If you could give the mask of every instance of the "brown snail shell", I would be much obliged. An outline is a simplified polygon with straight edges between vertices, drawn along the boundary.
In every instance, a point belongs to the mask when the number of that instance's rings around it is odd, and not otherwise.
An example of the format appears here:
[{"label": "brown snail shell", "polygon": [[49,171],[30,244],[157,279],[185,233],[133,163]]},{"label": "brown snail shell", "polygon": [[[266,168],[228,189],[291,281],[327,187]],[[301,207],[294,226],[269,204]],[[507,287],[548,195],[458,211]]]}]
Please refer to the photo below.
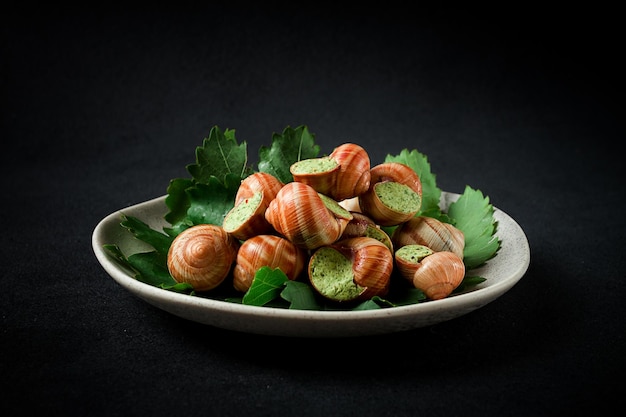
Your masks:
[{"label": "brown snail shell", "polygon": [[306,159],[296,162],[290,166],[290,171],[295,182],[300,182],[310,186],[316,191],[326,195],[331,196],[336,184],[337,175],[340,171],[340,167],[336,161],[327,156],[326,157]]},{"label": "brown snail shell", "polygon": [[370,183],[370,157],[364,148],[353,143],[345,143],[335,148],[331,154],[325,157],[311,159],[299,161],[291,165],[290,171],[295,181],[304,183],[311,186],[317,191],[339,201],[358,196],[368,190]]},{"label": "brown snail shell", "polygon": [[169,272],[176,281],[190,284],[196,291],[208,291],[220,285],[226,278],[230,272],[239,247],[238,242],[220,226],[205,224],[193,226],[184,230],[174,238],[168,252],[167,265]]},{"label": "brown snail shell", "polygon": [[336,183],[334,188],[329,195],[338,201],[340,201],[358,196],[365,192],[369,189],[371,176],[370,167],[370,159],[368,154],[364,148],[354,143],[344,143],[333,150],[329,157],[337,161],[340,168],[336,176]]},{"label": "brown snail shell", "polygon": [[274,176],[268,173],[262,172],[256,172],[242,180],[235,197],[235,202],[234,206],[227,214],[224,220],[223,225],[224,229],[235,237],[240,240],[245,240],[256,235],[269,233],[273,231],[273,226],[265,219],[265,212],[269,204],[275,197],[284,184]]},{"label": "brown snail shell", "polygon": [[240,240],[245,240],[254,236],[271,232],[273,229],[272,225],[265,219],[265,212],[269,203],[266,199],[264,191],[258,191],[252,197],[243,199],[228,212],[222,224],[224,230]]},{"label": "brown snail shell", "polygon": [[341,252],[348,249],[351,254],[353,260],[354,282],[367,289],[361,296],[362,299],[368,299],[376,295],[383,296],[387,294],[390,282],[390,278],[393,268],[393,255],[387,246],[383,243],[373,238],[367,237],[358,237],[342,240],[335,245]]},{"label": "brown snail shell", "polygon": [[390,250],[381,242],[373,238],[361,237],[343,239],[331,245],[322,247],[313,252],[309,261],[308,272],[309,280],[318,293],[329,300],[340,302],[369,299],[376,295],[383,296],[388,293],[393,263],[393,257]]},{"label": "brown snail shell", "polygon": [[445,298],[451,294],[461,283],[465,275],[465,266],[461,258],[451,252],[443,251],[441,252],[436,252],[426,257],[418,264],[412,280],[414,287],[423,291],[426,296],[432,300],[436,300]]},{"label": "brown snail shell", "polygon": [[417,244],[424,245],[437,252],[442,251],[448,251],[453,252],[462,259],[465,244],[464,235],[462,231],[451,224],[443,222],[435,218],[423,216],[417,216],[398,226],[394,231],[391,238],[396,249],[409,244]]},{"label": "brown snail shell", "polygon": [[401,276],[412,283],[415,272],[418,268],[421,261],[436,252],[426,246],[415,244],[406,245],[396,250],[394,256],[396,268]]},{"label": "brown snail shell", "polygon": [[[369,216],[378,224],[382,226],[394,226],[402,223],[413,217],[419,210],[421,206],[422,190],[421,181],[415,171],[407,165],[395,162],[385,162],[374,167],[370,170],[371,174],[370,186],[368,190],[359,196],[359,205],[361,212]],[[406,206],[401,209],[389,206],[381,196],[384,187],[387,187],[386,183],[395,183],[401,186],[398,191],[403,193],[408,197],[396,199],[402,202]],[[408,200],[413,204],[405,204]]]},{"label": "brown snail shell", "polygon": [[393,265],[393,257],[390,250],[381,242],[373,238],[367,237],[354,237],[356,238],[343,239],[331,245],[322,247],[313,252],[309,261],[308,270],[309,280],[318,293],[328,299],[339,302],[369,299],[375,295],[384,296],[388,293]]},{"label": "brown snail shell", "polygon": [[264,192],[264,201],[268,204],[273,199],[284,184],[277,178],[269,173],[261,172],[255,172],[242,180],[235,197],[235,205],[239,204],[244,200],[251,197],[256,193],[260,191]]},{"label": "brown snail shell", "polygon": [[242,292],[246,292],[250,287],[257,271],[263,266],[267,266],[273,269],[278,268],[291,280],[295,280],[301,273],[304,269],[305,264],[307,260],[307,254],[305,250],[296,246],[288,240],[282,237],[274,235],[259,235],[248,239],[242,243],[237,255],[233,272],[233,284],[235,289]]},{"label": "brown snail shell", "polygon": [[306,249],[313,249],[333,243],[339,239],[351,217],[346,218],[336,214],[327,207],[319,193],[310,186],[300,182],[289,182],[278,193],[275,199],[271,201],[266,211],[265,217],[278,233],[285,237],[297,246]]},{"label": "brown snail shell", "polygon": [[366,235],[367,231],[370,227],[377,227],[376,223],[369,217],[359,212],[352,212],[353,219],[349,221],[342,235],[342,239],[346,238],[357,237]]},{"label": "brown snail shell", "polygon": [[369,217],[359,212],[351,212],[353,218],[348,223],[340,239],[344,239],[363,236],[375,238],[383,243],[393,252],[393,244],[389,235],[383,230]]}]

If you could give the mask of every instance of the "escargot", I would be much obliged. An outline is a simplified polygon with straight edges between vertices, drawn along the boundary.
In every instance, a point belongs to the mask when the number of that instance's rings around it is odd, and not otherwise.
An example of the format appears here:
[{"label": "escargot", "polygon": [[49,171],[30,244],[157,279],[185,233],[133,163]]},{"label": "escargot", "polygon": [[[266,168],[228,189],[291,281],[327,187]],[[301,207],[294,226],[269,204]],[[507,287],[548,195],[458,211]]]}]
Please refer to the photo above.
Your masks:
[{"label": "escargot", "polygon": [[452,252],[444,251],[440,251],[427,256],[416,265],[416,269],[411,281],[415,287],[423,291],[426,296],[432,300],[438,300],[448,297],[461,283],[465,275],[465,266],[461,258]]},{"label": "escargot", "polygon": [[395,226],[408,220],[416,214],[421,207],[422,199],[422,189],[421,182],[415,171],[407,165],[395,162],[385,162],[374,167],[370,170],[371,174],[370,186],[367,191],[358,196],[360,211],[371,218],[378,224],[382,226]]},{"label": "escargot", "polygon": [[233,273],[233,285],[235,289],[242,292],[246,292],[250,287],[256,273],[261,267],[266,266],[273,268],[278,268],[291,280],[295,280],[303,270],[307,258],[307,254],[305,250],[298,247],[288,240],[282,237],[274,235],[258,235],[244,241],[241,245],[236,258]]},{"label": "escargot", "polygon": [[277,232],[298,246],[307,249],[314,249],[337,241],[343,233],[348,222],[352,219],[352,215],[335,201],[319,193],[309,185],[299,182],[290,182],[281,189],[270,203],[265,213],[265,217]]},{"label": "escargot", "polygon": [[167,267],[172,277],[178,282],[190,284],[196,291],[207,291],[215,288],[223,282],[231,271],[239,246],[239,242],[220,226],[207,224],[193,226],[179,233],[173,240],[168,252],[167,261]]}]

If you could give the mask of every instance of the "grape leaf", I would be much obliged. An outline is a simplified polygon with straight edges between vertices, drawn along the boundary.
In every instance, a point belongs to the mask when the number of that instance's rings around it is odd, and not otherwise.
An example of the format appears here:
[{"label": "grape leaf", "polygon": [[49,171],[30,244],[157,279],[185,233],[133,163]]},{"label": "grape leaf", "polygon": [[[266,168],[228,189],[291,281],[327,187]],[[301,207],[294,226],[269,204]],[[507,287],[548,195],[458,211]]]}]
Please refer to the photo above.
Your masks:
[{"label": "grape leaf", "polygon": [[121,265],[133,273],[135,280],[167,290],[183,293],[191,295],[195,295],[193,288],[190,284],[176,282],[170,274],[167,268],[166,259],[166,255],[153,251],[133,254],[128,257],[125,256],[117,245],[107,244],[104,247],[111,256]]},{"label": "grape leaf", "polygon": [[212,224],[221,226],[225,217],[228,212],[234,205],[234,199],[240,183],[240,178],[233,174],[229,174],[224,177],[224,183],[220,182],[215,176],[210,177],[207,184],[198,184],[185,190],[189,197],[190,204],[186,214],[193,225],[201,224]]},{"label": "grape leaf", "polygon": [[122,215],[122,220],[121,225],[132,233],[136,238],[149,244],[160,254],[167,254],[173,238],[165,234],[159,232],[153,229],[144,222],[135,217],[131,216]]},{"label": "grape leaf", "polygon": [[165,202],[170,211],[164,216],[165,220],[173,226],[165,230],[171,235],[175,235],[190,226],[191,224],[187,217],[187,212],[190,206],[189,196],[186,191],[195,184],[192,179],[182,178],[178,178],[170,181],[167,190],[167,194]]},{"label": "grape leaf", "polygon": [[289,280],[285,282],[285,287],[279,295],[284,299],[290,302],[290,309],[309,310],[320,310],[320,306],[317,302],[314,292],[311,286],[305,283],[297,281]]},{"label": "grape leaf", "polygon": [[263,266],[257,271],[250,287],[242,299],[243,304],[249,305],[262,306],[277,298],[280,294],[284,287],[285,283],[289,280],[285,274],[279,268],[273,269],[267,266]]},{"label": "grape leaf", "polygon": [[303,125],[294,129],[288,126],[283,130],[282,134],[273,133],[271,147],[261,146],[259,149],[259,154],[258,171],[265,172],[271,174],[286,184],[293,181],[293,177],[289,169],[292,164],[304,159],[316,158],[320,152],[320,147],[314,143],[314,135],[310,133],[307,127]]},{"label": "grape leaf", "polygon": [[204,184],[209,184],[212,176],[217,177],[220,181],[224,181],[224,177],[228,174],[233,174],[242,179],[249,175],[252,171],[247,164],[247,145],[245,141],[238,145],[235,136],[235,131],[227,129],[222,133],[218,126],[214,126],[210,131],[209,136],[203,140],[203,145],[196,148],[196,163],[187,166],[188,171],[196,182]]},{"label": "grape leaf", "polygon": [[455,226],[463,232],[465,236],[464,261],[467,269],[476,268],[495,256],[501,245],[501,241],[495,234],[497,230],[497,223],[493,216],[494,210],[493,206],[489,202],[489,197],[485,197],[480,190],[475,190],[468,185],[459,199],[449,205],[448,214],[454,221]]}]

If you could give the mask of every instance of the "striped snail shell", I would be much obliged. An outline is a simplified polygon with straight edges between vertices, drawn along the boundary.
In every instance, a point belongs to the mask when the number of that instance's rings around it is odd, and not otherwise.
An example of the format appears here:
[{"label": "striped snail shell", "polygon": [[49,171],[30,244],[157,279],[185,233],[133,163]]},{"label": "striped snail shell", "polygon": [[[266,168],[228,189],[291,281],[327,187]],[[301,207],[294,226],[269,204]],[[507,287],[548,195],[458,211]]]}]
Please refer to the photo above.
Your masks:
[{"label": "striped snail shell", "polygon": [[175,237],[168,252],[167,265],[169,272],[176,281],[190,284],[197,291],[208,291],[220,285],[228,276],[234,262],[239,245],[237,241],[220,226],[205,224],[200,224],[186,229]]},{"label": "striped snail shell", "polygon": [[324,157],[301,160],[291,165],[290,171],[295,181],[309,185],[317,191],[339,201],[355,197],[368,190],[370,183],[370,158],[365,149],[353,143],[345,143],[335,148],[331,154]]},{"label": "striped snail shell", "polygon": [[334,242],[338,240],[352,217],[346,210],[347,218],[330,210],[318,192],[309,185],[299,182],[290,182],[280,189],[275,199],[271,201],[265,213],[265,217],[278,233],[285,237],[297,246],[306,249],[314,249]]},{"label": "striped snail shell", "polygon": [[394,231],[392,235],[392,241],[396,249],[409,244],[417,244],[426,246],[436,252],[443,251],[449,251],[454,253],[462,259],[465,244],[465,240],[463,232],[451,224],[443,222],[435,218],[423,216],[417,216],[398,226]]},{"label": "striped snail shell", "polygon": [[408,220],[416,214],[421,207],[422,193],[421,181],[415,171],[407,165],[395,162],[385,162],[374,167],[370,170],[371,174],[370,186],[368,190],[359,196],[359,205],[361,212],[369,216],[378,224],[382,226],[395,226]]},{"label": "striped snail shell", "polygon": [[244,200],[253,197],[255,193],[263,191],[264,195],[264,201],[268,204],[273,199],[284,184],[277,178],[269,173],[261,172],[255,172],[242,180],[235,197],[235,206],[239,204]]},{"label": "striped snail shell", "polygon": [[343,239],[331,245],[320,247],[312,253],[308,266],[308,272],[309,280],[318,293],[328,299],[338,302],[346,302],[369,299],[375,295],[384,296],[388,293],[393,265],[393,257],[390,250],[381,242],[371,237],[354,237],[356,238]]},{"label": "striped snail shell", "polygon": [[370,159],[368,154],[364,148],[354,143],[344,143],[333,150],[329,157],[337,161],[340,168],[336,176],[336,182],[330,196],[338,201],[356,197],[365,192],[369,189],[371,176],[370,169]]},{"label": "striped snail shell", "polygon": [[295,280],[303,270],[307,258],[307,254],[305,250],[296,246],[288,240],[282,237],[274,235],[259,235],[246,240],[242,243],[237,255],[233,272],[233,284],[236,290],[246,292],[250,287],[257,271],[263,266],[267,266],[273,269],[278,268],[291,280]]}]

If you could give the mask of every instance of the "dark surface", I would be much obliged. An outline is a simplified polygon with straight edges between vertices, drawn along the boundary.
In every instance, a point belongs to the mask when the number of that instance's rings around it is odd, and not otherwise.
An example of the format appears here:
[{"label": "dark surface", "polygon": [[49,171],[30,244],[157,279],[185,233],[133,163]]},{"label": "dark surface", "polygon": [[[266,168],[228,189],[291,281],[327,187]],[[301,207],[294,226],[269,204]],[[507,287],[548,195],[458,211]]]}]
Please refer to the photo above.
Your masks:
[{"label": "dark surface", "polygon": [[[384,13],[374,9],[326,12],[314,8],[276,7],[270,10],[216,7],[177,12],[164,10],[68,12],[33,9],[0,17],[3,227],[1,308],[0,411],[3,415],[234,415],[410,415],[499,416],[588,415],[621,406],[626,368],[623,151],[617,148],[624,138],[623,73],[616,11],[518,10],[413,10],[387,4]],[[259,146],[269,144],[272,133],[306,123],[326,153],[339,143],[352,140],[367,148],[376,164],[387,154],[415,148],[427,155],[441,189],[461,193],[467,184],[480,189],[522,226],[531,245],[531,266],[520,282],[504,296],[471,314],[434,326],[386,336],[330,340],[291,339],[242,334],[185,321],[148,305],[122,289],[101,269],[90,246],[94,226],[108,213],[164,194],[170,179],[187,175],[185,168],[212,126],[236,129],[237,139],[247,142],[253,160]]]}]

